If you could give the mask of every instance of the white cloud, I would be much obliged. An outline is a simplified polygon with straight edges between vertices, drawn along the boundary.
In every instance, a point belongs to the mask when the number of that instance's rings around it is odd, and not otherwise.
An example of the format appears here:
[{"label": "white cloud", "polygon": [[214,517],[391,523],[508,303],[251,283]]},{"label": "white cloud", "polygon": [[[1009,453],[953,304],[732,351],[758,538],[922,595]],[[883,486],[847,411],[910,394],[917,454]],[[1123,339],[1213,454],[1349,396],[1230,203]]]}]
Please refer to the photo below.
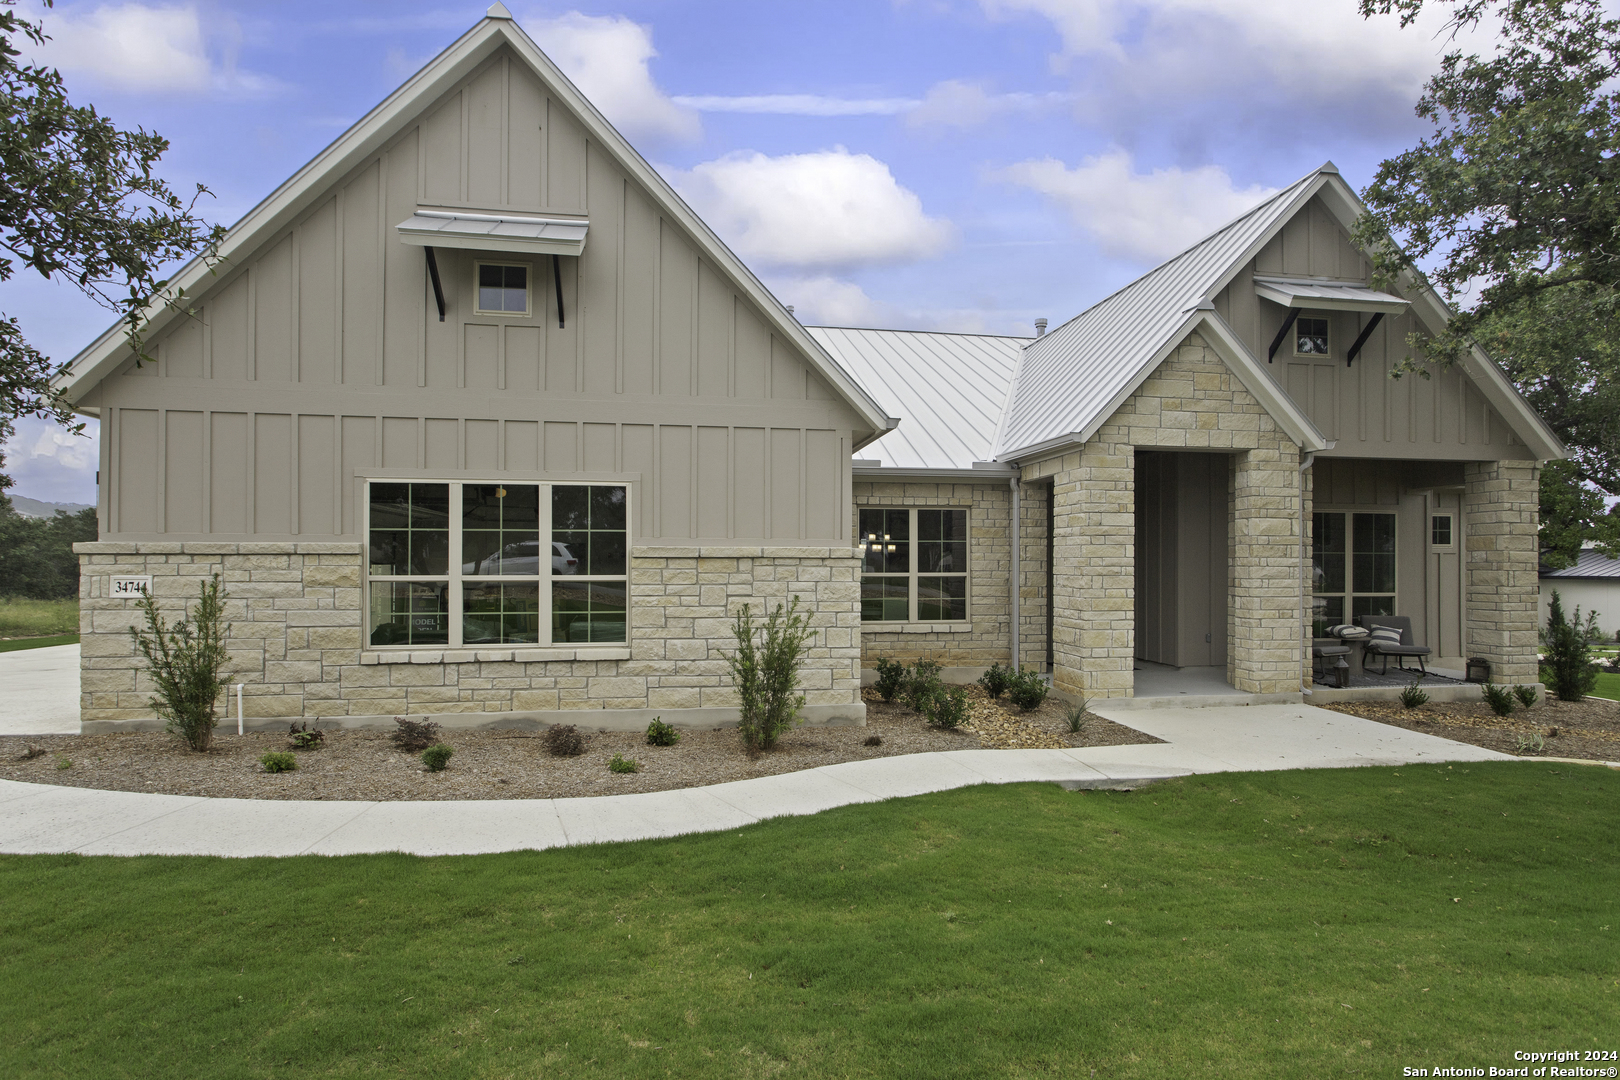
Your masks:
[{"label": "white cloud", "polygon": [[1035,190],[1066,210],[1076,225],[1093,235],[1106,255],[1151,264],[1173,255],[1273,194],[1276,189],[1259,186],[1237,189],[1225,169],[1213,164],[1186,170],[1175,167],[1137,173],[1131,154],[1119,149],[1087,159],[1073,169],[1052,158],[1022,162],[998,171],[997,178]]},{"label": "white cloud", "polygon": [[957,80],[946,80],[931,87],[925,98],[906,114],[907,123],[915,127],[934,127],[968,129],[980,127],[998,116],[1015,111],[1032,112],[1055,105],[1074,101],[1074,95],[1061,93],[1034,94],[1025,92],[993,93],[980,84]]},{"label": "white cloud", "polygon": [[705,112],[832,117],[866,115],[896,115],[917,108],[923,102],[909,98],[851,99],[812,94],[773,94],[740,96],[695,95],[677,96],[671,99],[679,105]]},{"label": "white cloud", "polygon": [[891,306],[874,301],[860,285],[828,275],[774,278],[769,283],[772,292],[786,304],[793,306],[796,319],[807,325],[869,326],[891,324],[894,318]]},{"label": "white cloud", "polygon": [[[219,63],[210,55],[209,32],[195,5],[153,5],[131,2],[55,9],[43,13],[42,22],[50,39],[34,50],[31,58],[61,70],[64,74],[114,89],[140,93],[213,91],[258,94],[278,88],[274,80],[237,70],[229,56]],[[240,35],[236,27],[225,19],[214,31],[229,42]]]},{"label": "white cloud", "polygon": [[773,157],[741,151],[670,174],[675,185],[700,215],[746,260],[768,267],[819,270],[908,262],[937,256],[953,242],[954,230],[948,221],[927,216],[917,195],[900,184],[883,161],[839,147],[828,151]]},{"label": "white cloud", "polygon": [[618,129],[631,139],[694,141],[702,135],[701,123],[696,112],[675,102],[654,83],[648,63],[655,55],[650,29],[620,16],[589,16],[576,11],[554,18],[524,23],[540,46],[586,96]]},{"label": "white cloud", "polygon": [[98,452],[98,424],[89,420],[85,435],[73,435],[51,421],[32,417],[20,417],[15,422],[15,434],[4,446],[4,471],[17,482],[11,493],[48,502],[95,503],[95,475]]}]

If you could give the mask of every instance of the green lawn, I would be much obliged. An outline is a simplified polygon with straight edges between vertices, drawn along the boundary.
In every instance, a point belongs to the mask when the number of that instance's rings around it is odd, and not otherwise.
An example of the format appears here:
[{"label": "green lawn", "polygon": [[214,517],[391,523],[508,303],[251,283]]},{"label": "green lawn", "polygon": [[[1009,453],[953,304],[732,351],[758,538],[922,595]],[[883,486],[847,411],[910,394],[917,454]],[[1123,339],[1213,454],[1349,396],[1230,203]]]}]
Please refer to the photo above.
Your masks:
[{"label": "green lawn", "polygon": [[1068,793],[1050,785],[980,787],[680,839],[502,856],[426,859],[396,856],[251,860],[0,857],[0,1075],[20,1077],[963,1077],[1400,1076],[1403,1067],[1511,1066],[1514,1050],[1613,1049],[1620,1006],[1620,772],[1528,762],[1197,777],[1130,793]]},{"label": "green lawn", "polygon": [[0,653],[78,643],[80,639],[78,634],[66,634],[47,637],[37,637],[0,640]]},{"label": "green lawn", "polygon": [[79,631],[79,605],[77,599],[55,600],[37,600],[22,598],[0,598],[0,638],[19,638],[58,635],[77,635]]},{"label": "green lawn", "polygon": [[1600,672],[1597,677],[1597,682],[1590,696],[1613,700],[1620,700],[1620,674],[1615,674]]}]

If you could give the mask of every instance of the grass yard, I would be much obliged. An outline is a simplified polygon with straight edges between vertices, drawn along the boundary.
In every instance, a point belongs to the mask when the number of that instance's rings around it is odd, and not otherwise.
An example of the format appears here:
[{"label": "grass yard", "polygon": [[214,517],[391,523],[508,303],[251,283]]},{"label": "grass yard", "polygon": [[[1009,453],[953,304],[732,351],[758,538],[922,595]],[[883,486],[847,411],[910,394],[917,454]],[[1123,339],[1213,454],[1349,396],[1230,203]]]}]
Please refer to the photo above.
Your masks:
[{"label": "grass yard", "polygon": [[1598,697],[1610,700],[1620,700],[1620,674],[1613,674],[1601,671],[1598,675],[1596,684],[1590,696]]},{"label": "grass yard", "polygon": [[78,634],[69,634],[44,637],[38,637],[7,639],[0,639],[0,653],[79,643],[80,638]]},{"label": "grass yard", "polygon": [[939,1077],[1402,1076],[1402,1067],[1510,1067],[1515,1050],[1619,1049],[1620,977],[1620,772],[1526,762],[1195,777],[1129,793],[1069,793],[1050,785],[983,787],[758,824],[732,833],[539,853],[432,859],[392,856],[251,860],[0,857],[0,1075],[11,1077]]},{"label": "grass yard", "polygon": [[79,631],[79,604],[77,599],[53,600],[37,600],[22,598],[0,598],[0,639],[72,635],[76,636]]}]

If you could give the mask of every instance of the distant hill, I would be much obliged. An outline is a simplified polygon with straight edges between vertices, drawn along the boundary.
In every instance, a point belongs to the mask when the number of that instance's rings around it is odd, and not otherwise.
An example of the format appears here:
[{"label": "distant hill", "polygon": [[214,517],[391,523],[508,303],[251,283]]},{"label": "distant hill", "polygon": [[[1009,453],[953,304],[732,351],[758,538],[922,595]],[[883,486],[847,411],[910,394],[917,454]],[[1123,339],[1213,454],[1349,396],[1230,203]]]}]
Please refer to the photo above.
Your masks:
[{"label": "distant hill", "polygon": [[43,502],[12,494],[10,498],[12,506],[19,515],[36,518],[49,518],[59,510],[69,514],[92,508],[84,504]]}]

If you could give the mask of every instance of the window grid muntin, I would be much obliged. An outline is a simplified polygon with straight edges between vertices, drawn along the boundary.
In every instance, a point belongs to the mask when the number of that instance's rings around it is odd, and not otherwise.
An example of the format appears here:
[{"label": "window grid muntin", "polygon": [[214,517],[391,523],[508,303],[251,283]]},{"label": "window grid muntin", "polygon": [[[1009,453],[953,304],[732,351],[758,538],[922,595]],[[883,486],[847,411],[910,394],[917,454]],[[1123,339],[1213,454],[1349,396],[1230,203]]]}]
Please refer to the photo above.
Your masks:
[{"label": "window grid muntin", "polygon": [[[1398,584],[1397,575],[1398,551],[1397,514],[1348,510],[1313,511],[1312,534],[1312,635],[1319,638],[1326,626],[1353,622],[1360,615],[1394,615]],[[1363,557],[1374,559],[1370,568],[1376,578],[1380,566],[1387,568],[1387,590],[1375,588],[1361,589],[1360,584],[1368,575],[1356,565]],[[1378,523],[1370,519],[1387,519],[1387,539],[1378,544],[1385,550],[1357,550],[1378,532]],[[1333,533],[1336,528],[1342,549],[1334,552]],[[1332,561],[1335,556],[1341,561],[1336,577]],[[1320,539],[1325,533],[1331,542],[1324,544]],[[1338,583],[1338,588],[1323,588]]]},{"label": "window grid muntin", "polygon": [[1296,319],[1293,329],[1296,356],[1323,357],[1329,355],[1331,344],[1331,331],[1329,319],[1323,316],[1301,316]]},{"label": "window grid muntin", "polygon": [[[863,624],[922,622],[965,622],[970,619],[968,577],[969,510],[961,507],[860,507],[857,517],[862,564],[861,591]],[[948,549],[951,566],[960,565],[960,569],[942,570],[937,566]],[[869,618],[871,609],[881,613]]]},{"label": "window grid muntin", "polygon": [[[632,533],[629,485],[618,482],[586,483],[551,481],[498,482],[507,488],[539,487],[539,533],[542,538],[551,536],[550,492],[556,488],[622,489],[625,573],[614,575],[559,575],[555,573],[480,575],[449,573],[428,577],[420,575],[371,575],[370,568],[372,489],[391,484],[446,487],[449,507],[463,506],[465,481],[411,479],[406,481],[368,480],[364,504],[367,563],[365,608],[367,624],[363,634],[367,649],[404,649],[428,646],[454,648],[469,647],[464,635],[466,610],[464,582],[480,585],[508,585],[535,584],[540,625],[543,630],[533,647],[581,644],[577,641],[557,641],[551,631],[553,620],[547,616],[555,610],[552,585],[557,576],[567,576],[571,581],[621,587],[611,591],[622,600],[622,637],[604,638],[593,632],[589,636],[592,643],[628,645],[628,581],[629,537]],[[439,584],[444,586],[443,610],[449,623],[445,641],[412,641],[372,644],[377,606],[376,586],[387,584],[391,603],[395,584]],[[462,514],[451,515],[455,527],[449,528],[448,566],[459,569],[463,564],[463,539]],[[550,542],[541,544],[537,571],[553,564]]]},{"label": "window grid muntin", "polygon": [[[532,265],[525,263],[505,263],[478,261],[474,267],[474,309],[476,314],[518,317],[531,316],[534,279]],[[499,273],[500,283],[485,286],[486,270]],[[521,306],[507,306],[512,300],[512,293],[521,296]],[[486,306],[486,299],[492,299],[494,306]]]}]

